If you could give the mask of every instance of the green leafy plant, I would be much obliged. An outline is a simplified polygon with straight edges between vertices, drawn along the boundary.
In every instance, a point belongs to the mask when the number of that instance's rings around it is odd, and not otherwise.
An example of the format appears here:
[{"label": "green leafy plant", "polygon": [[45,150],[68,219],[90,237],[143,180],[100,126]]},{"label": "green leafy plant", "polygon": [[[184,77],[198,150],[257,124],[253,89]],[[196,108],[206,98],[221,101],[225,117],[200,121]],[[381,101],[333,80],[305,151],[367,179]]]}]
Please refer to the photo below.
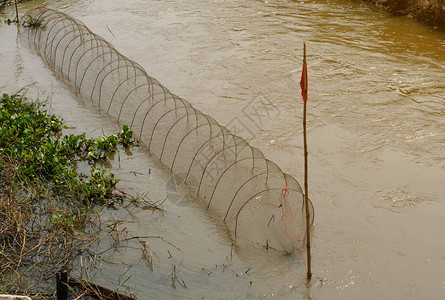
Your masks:
[{"label": "green leafy plant", "polygon": [[41,26],[44,20],[44,19],[35,18],[30,15],[28,15],[26,19],[22,22],[22,26],[29,28],[35,29]]},{"label": "green leafy plant", "polygon": [[139,144],[133,137],[133,131],[130,130],[128,126],[129,125],[123,125],[123,127],[122,131],[118,133],[119,142],[125,147],[137,145],[139,145]]},{"label": "green leafy plant", "polygon": [[[64,127],[61,119],[54,115],[48,114],[44,109],[44,104],[37,102],[30,102],[18,95],[3,94],[0,103],[0,155],[10,157],[16,164],[19,172],[24,180],[35,183],[42,180],[51,180],[51,188],[60,191],[66,190],[73,191],[86,203],[96,202],[105,203],[113,198],[112,192],[118,181],[113,174],[105,170],[98,169],[97,165],[106,160],[117,151],[119,145],[127,147],[137,144],[128,126],[124,125],[122,131],[114,135],[86,139],[86,133],[78,135],[60,135]],[[89,175],[77,172],[77,163],[87,161],[92,167]]]},{"label": "green leafy plant", "polygon": [[14,19],[15,20],[11,20],[9,17],[8,19],[4,20],[5,23],[9,25],[12,23],[17,23],[17,24],[21,21]]}]

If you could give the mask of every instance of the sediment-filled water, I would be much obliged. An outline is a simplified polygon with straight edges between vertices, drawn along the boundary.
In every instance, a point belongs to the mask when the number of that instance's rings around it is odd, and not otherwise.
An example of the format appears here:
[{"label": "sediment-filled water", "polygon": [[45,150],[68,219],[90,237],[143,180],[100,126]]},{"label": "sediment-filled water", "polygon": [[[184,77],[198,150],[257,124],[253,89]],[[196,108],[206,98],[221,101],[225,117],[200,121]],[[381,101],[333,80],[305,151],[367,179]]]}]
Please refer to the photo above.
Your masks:
[{"label": "sediment-filled water", "polygon": [[[315,207],[315,220],[313,232],[313,277],[310,286],[305,285],[305,270],[298,252],[290,256],[278,256],[256,249],[232,249],[230,237],[223,224],[192,199],[186,199],[185,190],[166,187],[172,176],[153,156],[141,149],[113,164],[113,171],[121,180],[120,187],[135,194],[145,193],[155,201],[170,198],[163,203],[166,213],[144,210],[132,216],[126,212],[115,212],[113,217],[125,220],[122,226],[136,235],[145,236],[154,254],[155,266],[152,272],[142,261],[139,249],[129,248],[109,258],[115,260],[97,280],[112,287],[122,283],[142,299],[182,297],[197,299],[273,298],[284,299],[352,299],[441,299],[445,293],[445,117],[445,35],[406,18],[391,17],[380,11],[338,0],[326,1],[161,1],[37,1],[18,8],[22,11],[43,4],[70,14],[110,42],[122,53],[143,66],[148,74],[207,114],[245,138],[288,173],[303,183],[302,106],[299,88],[303,41],[307,42],[309,78],[308,122],[309,158],[309,193]],[[116,132],[118,125],[99,113],[85,100],[80,99],[21,39],[16,27],[1,23],[0,28],[0,86],[9,93],[33,82],[30,94],[51,95],[51,110],[60,115],[73,127],[70,131],[97,135]],[[172,264],[187,286],[172,287]],[[8,7],[0,16],[4,18],[14,14]]]}]

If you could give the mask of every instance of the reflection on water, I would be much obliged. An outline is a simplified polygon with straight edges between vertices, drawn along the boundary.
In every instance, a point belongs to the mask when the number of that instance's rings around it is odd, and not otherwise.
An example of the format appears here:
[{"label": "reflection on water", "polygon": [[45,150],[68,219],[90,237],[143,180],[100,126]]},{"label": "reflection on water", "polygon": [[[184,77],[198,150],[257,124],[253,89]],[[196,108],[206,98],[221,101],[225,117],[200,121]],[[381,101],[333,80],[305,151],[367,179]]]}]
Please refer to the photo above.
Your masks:
[{"label": "reflection on water", "polygon": [[[309,108],[310,193],[316,209],[313,244],[313,280],[309,294],[312,299],[348,299],[367,298],[400,299],[439,298],[444,294],[443,277],[445,270],[443,231],[445,227],[443,179],[445,175],[445,34],[433,31],[408,19],[390,17],[377,11],[341,0],[319,1],[139,1],[79,1],[68,2],[46,1],[47,5],[70,13],[113,44],[121,52],[140,64],[165,86],[223,124],[229,124],[234,117],[247,128],[253,144],[297,179],[303,177],[301,124],[302,107],[299,95],[302,41],[308,42]],[[156,257],[153,273],[141,260],[140,252],[131,250],[110,257],[117,262],[124,260],[136,264],[126,274],[131,277],[125,284],[142,299],[186,296],[190,298],[257,298],[261,296],[293,299],[306,297],[304,268],[297,254],[283,257],[249,249],[233,249],[225,228],[197,204],[179,207],[165,201],[166,214],[156,215],[144,210],[131,217],[120,211],[118,218],[135,221],[124,225],[136,235],[164,236],[174,247],[159,238],[147,239]],[[96,133],[115,131],[115,125],[75,98],[62,82],[56,80],[41,60],[16,39],[16,28],[1,24],[0,62],[3,66],[0,81],[10,91],[36,81],[36,88],[53,92],[52,109],[80,131]],[[169,173],[142,150],[115,166],[117,176],[123,178],[122,187],[136,193],[146,192],[152,200],[165,199]],[[260,93],[279,110],[259,126],[253,117],[244,113],[253,111],[248,107]],[[172,288],[172,265],[176,265],[187,287]],[[108,280],[123,271],[114,266],[107,274]],[[26,6],[33,7],[36,2],[26,2]],[[136,176],[131,171],[144,174]]]}]

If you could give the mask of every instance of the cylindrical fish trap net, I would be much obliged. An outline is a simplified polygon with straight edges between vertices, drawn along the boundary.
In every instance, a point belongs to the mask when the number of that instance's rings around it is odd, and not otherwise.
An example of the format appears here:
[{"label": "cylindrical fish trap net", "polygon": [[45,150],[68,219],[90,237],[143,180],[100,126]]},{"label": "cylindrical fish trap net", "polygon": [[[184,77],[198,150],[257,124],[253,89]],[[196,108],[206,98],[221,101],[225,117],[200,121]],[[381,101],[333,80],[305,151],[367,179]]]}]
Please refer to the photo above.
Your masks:
[{"label": "cylindrical fish trap net", "polygon": [[[304,195],[298,182],[291,176],[285,173],[273,162],[265,158],[261,151],[251,146],[242,138],[233,134],[226,128],[209,116],[196,109],[187,101],[173,94],[155,79],[150,77],[140,65],[121,54],[108,42],[101,37],[93,33],[81,22],[64,13],[43,7],[40,7],[25,13],[42,24],[27,31],[29,43],[55,72],[63,76],[80,94],[84,98],[91,99],[92,103],[117,121],[128,125],[154,155],[178,177],[188,185],[194,197],[202,199],[207,208],[222,218],[227,225],[233,240],[239,245],[247,242],[289,253],[301,248],[306,232]],[[313,208],[310,204],[311,225],[313,221]]]}]

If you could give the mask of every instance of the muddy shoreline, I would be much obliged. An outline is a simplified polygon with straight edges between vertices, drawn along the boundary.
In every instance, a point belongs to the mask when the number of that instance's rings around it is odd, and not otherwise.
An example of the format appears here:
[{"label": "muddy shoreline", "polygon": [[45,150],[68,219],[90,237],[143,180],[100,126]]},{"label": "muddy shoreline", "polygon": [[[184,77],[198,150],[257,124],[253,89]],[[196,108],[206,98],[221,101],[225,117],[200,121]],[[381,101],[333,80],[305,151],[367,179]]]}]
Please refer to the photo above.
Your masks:
[{"label": "muddy shoreline", "polygon": [[441,0],[354,0],[366,4],[370,4],[386,10],[395,16],[405,16],[416,20],[427,25],[433,26],[435,28],[445,31],[445,3]]}]

